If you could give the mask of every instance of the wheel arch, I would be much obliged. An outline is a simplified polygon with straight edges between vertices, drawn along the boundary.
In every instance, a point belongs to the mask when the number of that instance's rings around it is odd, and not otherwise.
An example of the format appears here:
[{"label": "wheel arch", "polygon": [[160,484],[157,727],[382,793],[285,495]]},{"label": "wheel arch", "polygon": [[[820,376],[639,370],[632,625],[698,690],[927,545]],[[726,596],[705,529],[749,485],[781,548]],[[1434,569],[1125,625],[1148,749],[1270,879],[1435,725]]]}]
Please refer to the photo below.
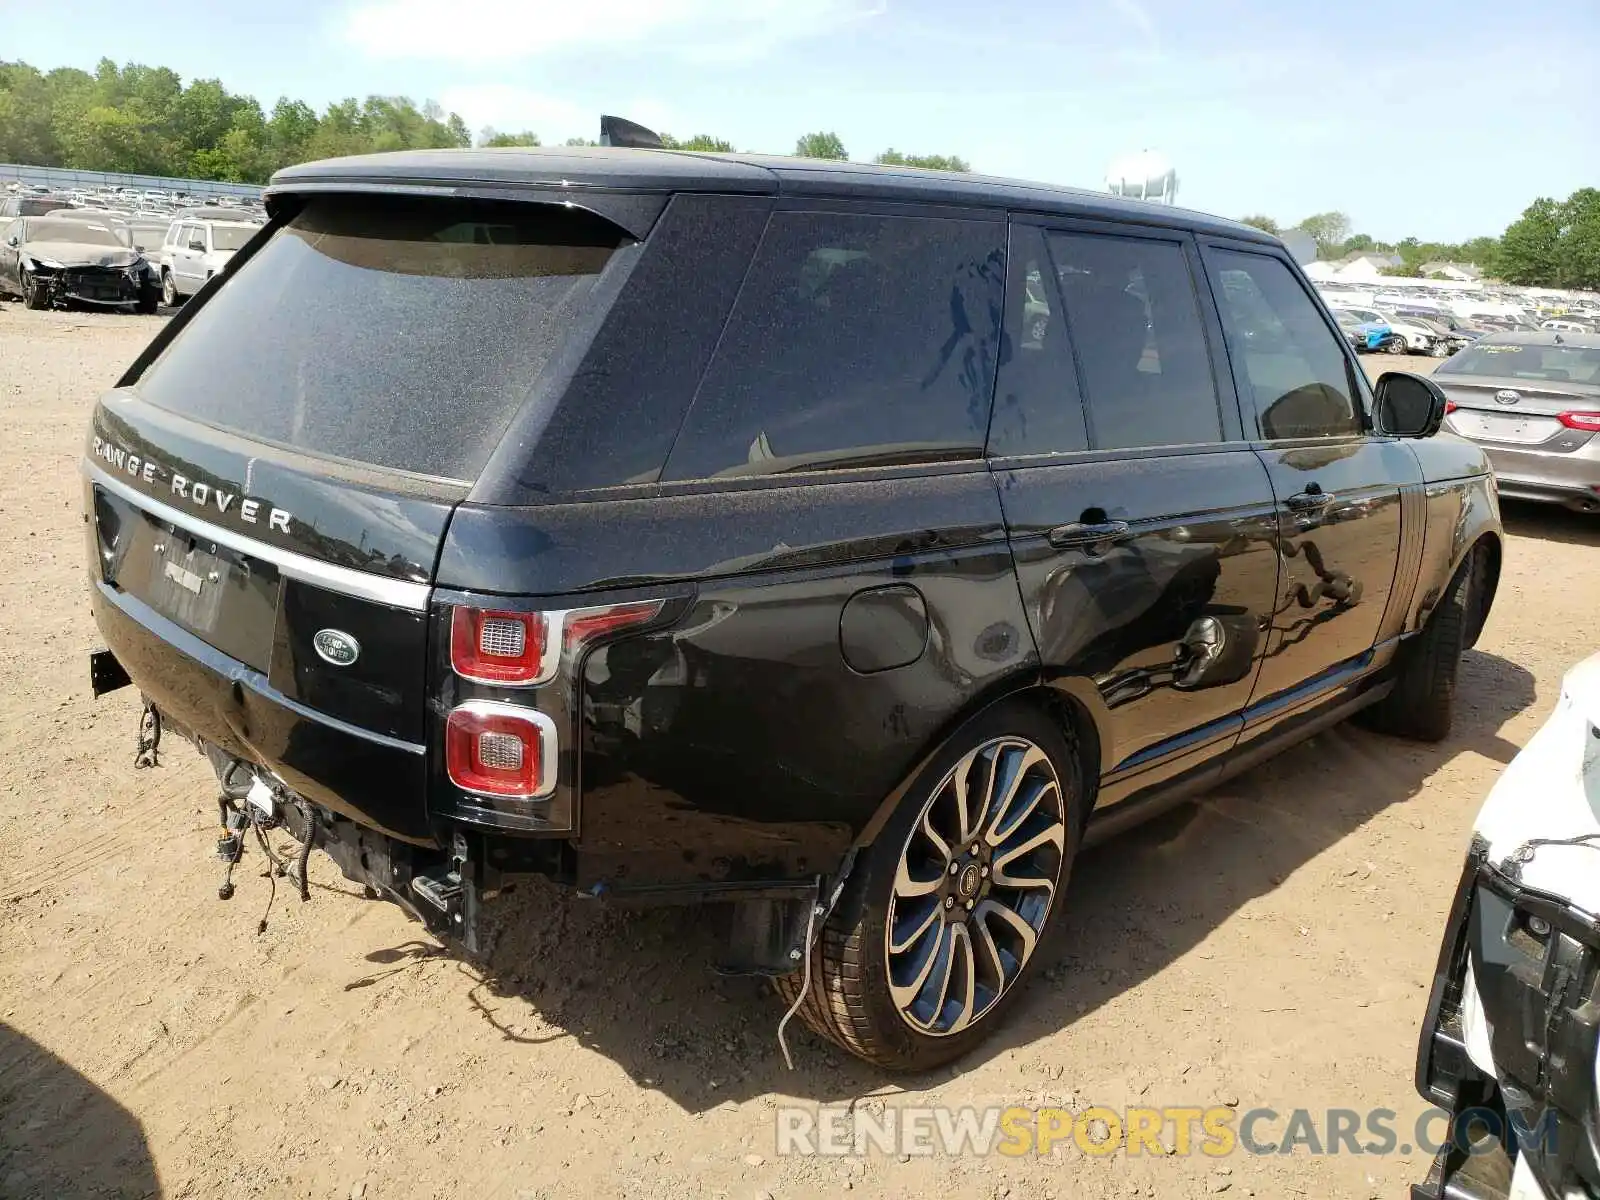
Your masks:
[{"label": "wheel arch", "polygon": [[1082,760],[1085,791],[1083,821],[1092,812],[1100,776],[1104,769],[1103,715],[1099,722],[1094,714],[1106,712],[1091,681],[1074,677],[1045,681],[1036,669],[1030,667],[1006,676],[972,698],[940,726],[893,789],[884,798],[855,837],[853,847],[865,847],[874,841],[908,791],[912,788],[934,758],[969,725],[1000,703],[1024,703],[1045,712],[1064,728]]}]

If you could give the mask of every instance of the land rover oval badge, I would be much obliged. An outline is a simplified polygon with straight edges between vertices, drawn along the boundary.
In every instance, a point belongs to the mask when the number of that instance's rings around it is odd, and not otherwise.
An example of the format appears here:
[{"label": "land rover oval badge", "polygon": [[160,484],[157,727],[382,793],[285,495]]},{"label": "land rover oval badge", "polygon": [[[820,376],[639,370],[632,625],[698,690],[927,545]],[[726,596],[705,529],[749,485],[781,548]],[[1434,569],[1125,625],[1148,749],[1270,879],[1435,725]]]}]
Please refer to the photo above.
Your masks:
[{"label": "land rover oval badge", "polygon": [[352,665],[358,658],[360,651],[359,643],[353,636],[336,629],[322,629],[315,634],[313,641],[315,651],[323,660],[335,666],[344,667]]}]

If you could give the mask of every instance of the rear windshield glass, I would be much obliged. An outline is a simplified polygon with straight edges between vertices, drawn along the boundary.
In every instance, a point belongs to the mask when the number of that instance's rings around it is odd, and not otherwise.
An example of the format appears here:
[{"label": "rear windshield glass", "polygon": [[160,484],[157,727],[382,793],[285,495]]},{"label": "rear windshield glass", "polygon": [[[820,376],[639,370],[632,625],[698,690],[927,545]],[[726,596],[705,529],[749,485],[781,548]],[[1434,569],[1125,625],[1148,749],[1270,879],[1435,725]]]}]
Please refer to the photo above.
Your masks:
[{"label": "rear windshield glass", "polygon": [[47,218],[29,221],[27,228],[28,241],[39,241],[66,242],[120,247],[122,243],[108,226],[70,219],[52,219]]},{"label": "rear windshield glass", "polygon": [[1439,373],[1565,382],[1600,383],[1600,348],[1547,345],[1480,343],[1462,351],[1438,368]]},{"label": "rear windshield glass", "polygon": [[448,479],[472,481],[481,469],[538,373],[560,344],[585,296],[619,241],[615,228],[583,212],[531,205],[334,197],[314,200],[266,244],[198,311],[137,384],[140,395],[153,404],[240,434],[304,451]]},{"label": "rear windshield glass", "polygon": [[212,225],[212,242],[214,250],[231,251],[240,249],[258,229],[251,227],[220,225]]}]

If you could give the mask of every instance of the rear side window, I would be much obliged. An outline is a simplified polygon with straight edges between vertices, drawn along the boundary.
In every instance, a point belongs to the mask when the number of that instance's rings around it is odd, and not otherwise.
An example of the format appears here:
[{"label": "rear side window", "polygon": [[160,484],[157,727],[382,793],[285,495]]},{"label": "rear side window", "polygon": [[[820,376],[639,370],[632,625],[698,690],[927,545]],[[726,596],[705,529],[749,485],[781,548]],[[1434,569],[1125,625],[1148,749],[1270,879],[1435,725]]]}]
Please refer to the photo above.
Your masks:
[{"label": "rear side window", "polygon": [[1078,361],[1088,413],[1090,445],[1099,450],[1218,442],[1223,438],[1219,406],[1195,288],[1183,247],[1177,242],[1083,234],[1051,233],[1046,237]]},{"label": "rear side window", "polygon": [[1341,339],[1329,327],[1285,262],[1271,256],[1231,251],[1212,251],[1210,257],[1217,284],[1217,299],[1240,391],[1253,401],[1263,436],[1270,439],[1349,436],[1361,433],[1362,424]]},{"label": "rear side window", "polygon": [[971,458],[983,455],[1003,296],[1004,228],[1002,222],[786,211],[772,217],[666,468],[667,480],[752,475],[792,470]]},{"label": "rear side window", "polygon": [[616,228],[587,214],[535,205],[334,197],[313,200],[204,305],[138,382],[139,395],[153,404],[239,434],[312,453],[460,481],[474,480],[542,368],[571,329],[577,310],[619,242]]}]

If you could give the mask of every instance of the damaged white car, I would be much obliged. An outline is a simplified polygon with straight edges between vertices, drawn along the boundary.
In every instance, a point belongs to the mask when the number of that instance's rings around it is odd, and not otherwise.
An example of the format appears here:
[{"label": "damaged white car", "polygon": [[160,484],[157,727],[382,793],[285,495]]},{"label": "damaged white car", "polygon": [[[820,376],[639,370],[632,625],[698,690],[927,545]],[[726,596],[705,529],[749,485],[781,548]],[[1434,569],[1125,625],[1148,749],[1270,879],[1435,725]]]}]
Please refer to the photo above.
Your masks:
[{"label": "damaged white car", "polygon": [[1433,1162],[1427,1181],[1412,1189],[1413,1200],[1575,1200],[1600,1197],[1600,1063],[1596,1053],[1600,1023],[1600,657],[1597,653],[1567,673],[1555,711],[1497,781],[1475,825],[1468,859],[1450,914],[1419,1048],[1416,1083],[1422,1095],[1452,1113],[1452,1137]]}]

